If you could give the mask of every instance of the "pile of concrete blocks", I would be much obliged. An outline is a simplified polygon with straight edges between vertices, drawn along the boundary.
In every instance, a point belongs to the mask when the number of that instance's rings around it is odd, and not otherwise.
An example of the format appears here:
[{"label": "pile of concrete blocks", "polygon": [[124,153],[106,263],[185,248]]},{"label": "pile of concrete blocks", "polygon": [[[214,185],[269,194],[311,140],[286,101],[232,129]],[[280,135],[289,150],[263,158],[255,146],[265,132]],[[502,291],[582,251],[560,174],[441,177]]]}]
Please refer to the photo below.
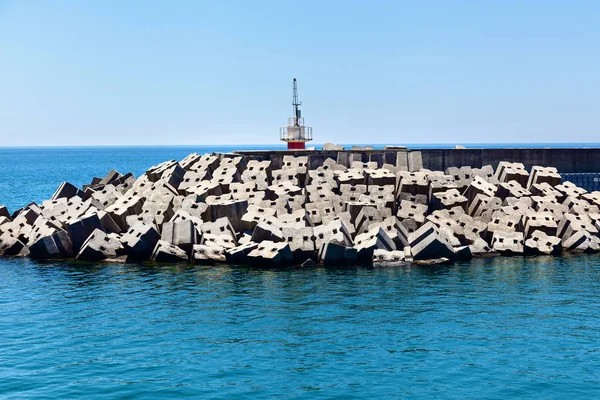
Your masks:
[{"label": "pile of concrete blocks", "polygon": [[51,198],[39,204],[31,203],[12,213],[0,205],[0,256],[27,256],[37,259],[76,259],[91,262],[110,261],[210,264],[225,263],[272,267],[283,265],[347,265],[365,264],[392,266],[498,255],[559,254],[563,252],[595,252],[600,250],[600,192],[589,193],[570,182],[563,182],[557,169],[546,166],[533,166],[529,172],[521,163],[500,162],[495,170],[489,165],[479,168],[458,165],[439,172],[423,169],[419,153],[399,150],[392,157],[386,153],[354,149],[315,157],[272,153],[274,157],[253,157],[236,154],[191,154],[180,161],[170,160],[153,166],[138,178],[112,170],[80,188],[63,181]]}]

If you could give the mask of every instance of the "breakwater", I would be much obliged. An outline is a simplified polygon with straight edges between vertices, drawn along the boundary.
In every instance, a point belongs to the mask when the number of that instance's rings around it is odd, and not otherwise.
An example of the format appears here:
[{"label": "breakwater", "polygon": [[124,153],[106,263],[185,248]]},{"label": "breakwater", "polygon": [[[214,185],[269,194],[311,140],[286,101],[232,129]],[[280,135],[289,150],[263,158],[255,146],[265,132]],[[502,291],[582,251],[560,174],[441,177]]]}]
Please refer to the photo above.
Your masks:
[{"label": "breakwater", "polygon": [[[557,254],[563,251],[598,251],[598,195],[563,180],[556,169],[545,164],[559,156],[535,155],[527,157],[513,153],[504,160],[481,165],[467,159],[472,150],[451,150],[448,155],[396,148],[381,150],[336,148],[319,151],[293,152],[255,152],[192,154],[180,161],[171,160],[151,168],[139,177],[112,171],[80,188],[64,182],[49,200],[11,212],[0,208],[0,253],[41,259],[72,258],[89,261],[106,260],[212,263],[224,262],[261,266],[295,264],[353,264],[402,265],[408,262],[425,263],[498,254]],[[584,160],[589,149],[573,149],[572,156]],[[538,165],[511,162],[515,156],[526,162],[546,160]],[[448,165],[442,170],[432,170],[431,165]],[[576,164],[562,157],[564,166]],[[469,161],[468,166],[450,165]],[[550,149],[535,149],[536,154]]]}]

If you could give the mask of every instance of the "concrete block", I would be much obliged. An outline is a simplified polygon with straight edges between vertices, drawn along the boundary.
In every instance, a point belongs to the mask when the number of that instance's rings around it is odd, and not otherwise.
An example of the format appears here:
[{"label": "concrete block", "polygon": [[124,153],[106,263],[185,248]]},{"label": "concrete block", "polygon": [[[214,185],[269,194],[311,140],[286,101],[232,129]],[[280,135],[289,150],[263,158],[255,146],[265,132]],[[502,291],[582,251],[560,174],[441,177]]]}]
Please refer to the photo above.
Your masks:
[{"label": "concrete block", "polygon": [[509,197],[514,197],[518,198],[531,196],[531,192],[527,189],[523,188],[519,182],[515,180],[512,180],[507,182],[503,182],[498,185],[496,193],[496,196],[503,200]]},{"label": "concrete block", "polygon": [[97,208],[103,210],[116,202],[122,195],[112,184],[106,185],[100,190],[93,192],[90,196],[92,206],[93,205]]},{"label": "concrete block", "polygon": [[581,195],[581,199],[587,201],[590,205],[598,207],[600,207],[600,191],[594,191],[594,192]]},{"label": "concrete block", "polygon": [[165,222],[167,222],[173,217],[174,213],[174,209],[172,199],[168,202],[149,201],[145,201],[142,207],[142,212],[138,216],[142,218],[145,221],[154,221],[154,223],[160,230]]},{"label": "concrete block", "polygon": [[529,189],[535,184],[546,183],[552,187],[556,186],[560,184],[562,180],[561,176],[556,168],[552,167],[533,166],[529,178],[527,186]]},{"label": "concrete block", "polygon": [[432,207],[438,210],[445,209],[449,209],[457,206],[461,208],[466,211],[468,201],[466,197],[460,194],[458,190],[452,189],[445,192],[434,193],[432,199]]},{"label": "concrete block", "polygon": [[105,210],[111,217],[119,226],[123,230],[127,230],[128,226],[126,220],[127,217],[133,215],[137,215],[142,213],[142,207],[144,203],[143,199],[137,196],[131,196],[127,197],[123,196],[124,197],[119,198],[116,202],[105,209]]},{"label": "concrete block", "polygon": [[324,243],[337,242],[349,247],[353,245],[352,237],[345,224],[342,220],[333,220],[327,224],[314,227],[315,245],[317,249],[320,249]]},{"label": "concrete block", "polygon": [[249,253],[257,248],[260,244],[253,242],[242,244],[230,249],[225,249],[225,256],[227,263],[232,264],[247,264],[247,257]]},{"label": "concrete block", "polygon": [[254,229],[252,236],[252,241],[255,242],[260,243],[264,241],[282,242],[283,240],[282,226],[279,221],[271,217],[260,220]]},{"label": "concrete block", "polygon": [[226,200],[213,203],[209,207],[211,218],[213,222],[222,217],[228,217],[231,224],[235,232],[242,232],[242,224],[241,220],[243,215],[247,212],[248,206],[248,200]]},{"label": "concrete block", "polygon": [[562,245],[561,239],[555,236],[548,235],[544,232],[540,230],[537,230],[532,233],[532,236],[525,241],[524,250],[528,254],[540,255],[538,254],[555,255],[559,254],[562,250]]},{"label": "concrete block", "polygon": [[200,244],[201,236],[198,230],[191,219],[179,219],[181,220],[167,222],[162,226],[161,239],[162,240],[180,248],[190,255],[192,249],[195,244]]},{"label": "concrete block", "polygon": [[529,179],[529,174],[522,163],[513,163],[509,162],[501,161],[497,167],[495,175],[499,182],[500,183],[507,183],[513,181],[519,182],[517,183],[524,188],[527,187]]},{"label": "concrete block", "polygon": [[47,259],[66,258],[70,258],[74,256],[73,245],[67,231],[58,231],[53,234],[39,239],[29,247],[30,254],[28,255],[33,259]]},{"label": "concrete block", "polygon": [[328,243],[323,243],[318,252],[318,262],[324,266],[354,266],[358,261],[358,253],[356,249],[337,242],[330,242]]},{"label": "concrete block", "polygon": [[10,220],[11,218],[11,216],[6,206],[0,205],[0,217],[4,217]]},{"label": "concrete block", "polygon": [[0,236],[0,255],[5,256],[25,256],[29,254],[29,250],[27,246],[20,240],[16,237],[11,235],[7,231]]},{"label": "concrete block", "polygon": [[354,241],[354,247],[357,251],[359,261],[372,263],[373,258],[373,254],[376,249],[381,249],[389,251],[396,250],[396,247],[393,241],[381,227],[377,227],[372,230],[362,234],[357,235]]},{"label": "concrete block", "polygon": [[62,198],[70,199],[76,196],[82,198],[86,195],[83,192],[69,182],[63,182],[59,187],[51,198],[51,200],[56,200]]},{"label": "concrete block", "polygon": [[253,266],[264,267],[282,266],[290,264],[293,260],[293,256],[289,244],[280,242],[278,243],[270,241],[262,241],[256,249],[252,250],[247,256],[248,263]]},{"label": "concrete block", "polygon": [[587,193],[587,190],[583,189],[571,182],[567,181],[553,187],[557,190],[565,197],[571,197],[578,198]]},{"label": "concrete block", "polygon": [[472,203],[477,195],[486,195],[489,197],[494,197],[497,189],[495,185],[489,183],[482,178],[477,175],[471,182],[463,194],[468,200],[468,204]]},{"label": "concrete block", "polygon": [[584,230],[574,231],[568,238],[563,238],[562,242],[562,246],[564,250],[576,253],[589,252],[596,252],[600,250],[600,246],[599,242],[598,237]]},{"label": "concrete block", "polygon": [[219,263],[226,263],[225,249],[220,247],[213,247],[205,245],[194,245],[193,250],[192,258],[192,262],[197,265],[211,265]]},{"label": "concrete block", "polygon": [[396,250],[390,251],[382,249],[378,249],[374,251],[372,263],[374,267],[399,267],[407,265],[404,260],[405,256],[404,250]]},{"label": "concrete block", "polygon": [[96,213],[68,224],[67,229],[70,235],[74,252],[78,253],[82,246],[93,232],[97,230],[104,231],[101,221],[97,213]]},{"label": "concrete block", "polygon": [[407,193],[413,195],[419,194],[427,197],[429,190],[429,182],[426,174],[421,172],[408,172],[401,171],[399,174],[399,182],[397,192],[397,197],[402,193]]},{"label": "concrete block", "polygon": [[350,167],[352,169],[362,170],[366,172],[368,170],[374,171],[377,170],[377,163],[375,162],[352,161]]},{"label": "concrete block", "polygon": [[153,251],[157,243],[160,239],[160,235],[154,226],[143,224],[137,224],[129,228],[125,234],[121,238],[121,242],[125,248],[128,256],[127,261],[144,261],[150,259]]},{"label": "concrete block", "polygon": [[484,179],[485,181],[494,185],[497,185],[499,182],[495,174],[493,167],[490,165],[485,165],[481,167],[483,168],[472,168],[473,177],[478,176]]},{"label": "concrete block", "polygon": [[531,212],[526,213],[523,222],[524,230],[523,230],[525,238],[528,239],[532,237],[533,233],[537,231],[541,231],[550,236],[556,236],[557,232],[557,224],[552,213],[545,212]]},{"label": "concrete block", "polygon": [[245,214],[241,217],[240,222],[241,229],[245,231],[251,231],[255,228],[258,223],[267,217],[274,217],[276,213],[277,209],[273,208],[265,208],[252,206],[247,209]]},{"label": "concrete block", "polygon": [[76,257],[79,261],[95,262],[118,257],[124,254],[125,250],[117,234],[109,234],[99,229],[95,229],[92,233],[82,245]]},{"label": "concrete block", "polygon": [[409,219],[413,219],[420,227],[425,221],[426,216],[428,207],[425,205],[411,202],[409,201],[403,200],[400,202],[400,206],[396,215],[400,220]]},{"label": "concrete block", "polygon": [[151,257],[152,261],[156,262],[169,263],[188,262],[189,258],[186,252],[178,247],[172,244],[162,240],[159,240],[156,245],[153,252]]},{"label": "concrete block", "polygon": [[303,208],[288,214],[281,214],[277,216],[283,226],[285,227],[298,229],[303,228],[310,224],[310,220],[307,213]]},{"label": "concrete block", "polygon": [[523,233],[519,232],[497,231],[494,232],[491,244],[493,250],[498,252],[501,254],[506,254],[508,255],[513,254],[517,255],[519,254],[523,254],[524,250],[524,238]]},{"label": "concrete block", "polygon": [[334,174],[335,180],[339,186],[344,184],[353,185],[361,185],[366,184],[365,176],[362,170],[358,169],[349,169],[345,170],[334,170]]},{"label": "concrete block", "polygon": [[234,239],[236,238],[236,233],[228,218],[227,217],[223,217],[211,222],[206,222],[200,227],[202,236],[211,235],[227,235]]},{"label": "concrete block", "polygon": [[276,199],[281,197],[301,195],[304,193],[301,188],[293,184],[289,181],[285,181],[280,183],[268,186],[266,190],[267,196],[271,199]]},{"label": "concrete block", "polygon": [[477,243],[486,236],[488,226],[485,222],[477,220],[466,214],[462,214],[459,218],[453,231],[455,236],[460,240],[461,244],[466,245],[470,245],[474,244],[477,248]]},{"label": "concrete block", "polygon": [[282,230],[283,242],[289,244],[291,250],[294,255],[295,259],[305,259],[308,257],[316,257],[316,250],[314,238],[314,231],[312,227],[293,228],[285,227]]},{"label": "concrete block", "polygon": [[533,196],[546,197],[554,197],[558,199],[564,199],[564,195],[552,186],[546,182],[536,183],[531,185],[529,189]]},{"label": "concrete block", "polygon": [[583,215],[565,214],[558,224],[556,236],[560,237],[564,241],[578,231],[585,231],[595,236],[598,236],[598,229],[594,225],[591,219],[587,215]]},{"label": "concrete block", "polygon": [[194,193],[194,190],[199,188],[202,181],[206,179],[206,170],[203,174],[193,171],[186,171],[180,183],[177,188],[179,194],[186,195]]},{"label": "concrete block", "polygon": [[209,208],[208,204],[201,202],[196,201],[196,198],[192,197],[185,197],[180,206],[179,210],[184,211],[191,216],[201,220],[202,221],[210,221],[210,214],[208,210]]},{"label": "concrete block", "polygon": [[426,223],[408,236],[408,240],[414,260],[422,260],[435,259],[443,257],[450,258],[454,258],[454,251],[447,234],[442,231],[430,222],[426,222]]},{"label": "concrete block", "polygon": [[325,151],[343,151],[345,147],[331,143],[325,143],[322,149]]},{"label": "concrete block", "polygon": [[407,155],[408,157],[408,170],[412,172],[420,171],[423,167],[422,155],[420,151],[409,151]]}]

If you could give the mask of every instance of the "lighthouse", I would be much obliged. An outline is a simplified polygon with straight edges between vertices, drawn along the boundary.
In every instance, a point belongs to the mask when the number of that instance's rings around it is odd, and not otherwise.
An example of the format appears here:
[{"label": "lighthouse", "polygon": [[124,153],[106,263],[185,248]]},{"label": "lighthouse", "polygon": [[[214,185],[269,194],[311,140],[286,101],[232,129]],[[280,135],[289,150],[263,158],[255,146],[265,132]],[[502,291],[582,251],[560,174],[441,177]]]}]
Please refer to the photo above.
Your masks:
[{"label": "lighthouse", "polygon": [[305,149],[305,142],[312,140],[312,128],[304,125],[304,119],[301,115],[301,111],[299,107],[302,103],[298,100],[297,81],[295,77],[293,80],[293,117],[288,118],[288,126],[280,128],[280,139],[285,142],[287,142],[287,146],[288,150],[301,150]]}]

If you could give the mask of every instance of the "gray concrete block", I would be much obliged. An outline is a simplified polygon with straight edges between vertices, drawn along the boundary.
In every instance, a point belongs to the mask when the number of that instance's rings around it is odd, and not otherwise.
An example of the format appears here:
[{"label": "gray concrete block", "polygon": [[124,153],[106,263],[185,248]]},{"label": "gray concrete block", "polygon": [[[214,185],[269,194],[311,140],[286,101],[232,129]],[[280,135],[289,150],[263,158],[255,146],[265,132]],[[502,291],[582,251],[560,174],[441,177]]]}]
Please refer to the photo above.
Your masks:
[{"label": "gray concrete block", "polygon": [[193,247],[192,262],[197,265],[211,265],[226,262],[225,249],[220,247],[214,247],[203,245],[196,245]]},{"label": "gray concrete block", "polygon": [[260,244],[253,242],[242,244],[237,246],[237,247],[225,250],[225,256],[227,263],[234,264],[247,264],[247,257],[249,253],[257,248]]},{"label": "gray concrete block", "polygon": [[564,241],[578,231],[585,231],[593,235],[598,236],[598,229],[594,225],[591,219],[587,215],[583,215],[565,214],[558,224],[556,236],[560,237]]},{"label": "gray concrete block", "polygon": [[517,181],[523,188],[527,187],[529,179],[529,174],[522,163],[513,163],[501,161],[498,166],[496,170],[496,177],[500,183],[507,183],[513,181]]},{"label": "gray concrete block", "polygon": [[27,246],[20,240],[16,237],[5,231],[0,237],[0,255],[5,256],[24,256],[29,254],[29,250]]},{"label": "gray concrete block", "polygon": [[86,195],[83,192],[69,182],[63,182],[59,187],[51,198],[51,200],[56,200],[61,198],[65,198],[70,199],[76,196],[82,198]]},{"label": "gray concrete block", "polygon": [[372,263],[374,267],[401,267],[406,265],[405,259],[405,255],[404,250],[394,250],[390,251],[383,249],[376,249],[373,254],[373,258]]},{"label": "gray concrete block", "polygon": [[29,256],[34,259],[46,259],[69,258],[74,257],[73,245],[67,231],[58,231],[51,235],[43,237],[28,247],[30,252]]},{"label": "gray concrete block", "polygon": [[337,242],[349,247],[353,246],[352,237],[345,224],[342,220],[333,220],[327,224],[314,227],[315,245],[317,249],[320,249],[324,243]]},{"label": "gray concrete block", "polygon": [[549,235],[540,230],[535,230],[532,234],[525,242],[524,247],[525,252],[528,254],[540,255],[538,254],[555,255],[560,254],[562,250],[562,243],[561,239],[555,236]]},{"label": "gray concrete block", "polygon": [[198,230],[191,219],[180,220],[167,222],[162,226],[161,236],[161,240],[165,241],[178,247],[185,251],[186,253],[190,254],[192,249],[195,244],[200,244],[201,236]]},{"label": "gray concrete block", "polygon": [[442,231],[430,222],[426,222],[425,224],[409,235],[408,240],[414,260],[424,260],[442,258],[454,258],[454,251],[447,234]]},{"label": "gray concrete block", "polygon": [[562,179],[556,168],[552,167],[533,166],[529,178],[527,186],[529,189],[535,184],[546,183],[553,187],[561,184]]},{"label": "gray concrete block", "polygon": [[150,259],[153,251],[157,243],[160,239],[160,235],[154,226],[143,224],[137,224],[129,228],[125,234],[121,238],[121,242],[125,248],[128,256],[127,261],[144,261]]},{"label": "gray concrete block", "polygon": [[318,262],[324,266],[351,266],[356,265],[358,258],[358,253],[356,249],[337,242],[331,242],[327,243],[323,243],[318,252]]},{"label": "gray concrete block", "polygon": [[529,212],[525,214],[523,221],[524,230],[523,228],[524,238],[528,239],[532,237],[533,233],[537,231],[541,231],[550,236],[556,236],[557,232],[557,224],[552,213],[536,212]]},{"label": "gray concrete block", "polygon": [[489,197],[495,197],[496,192],[497,188],[495,185],[489,183],[482,178],[477,175],[471,182],[463,194],[467,199],[469,205],[474,201],[476,196],[480,194],[485,195]]},{"label": "gray concrete block", "polygon": [[104,231],[101,221],[97,213],[68,224],[67,229],[70,235],[74,252],[78,253],[82,246],[92,233],[96,230]]},{"label": "gray concrete block", "polygon": [[105,210],[111,217],[119,226],[123,230],[127,230],[128,227],[126,219],[128,216],[141,214],[144,201],[143,199],[137,196],[131,196],[127,197],[123,196],[114,203],[105,209]]},{"label": "gray concrete block", "polygon": [[432,199],[432,207],[437,210],[448,209],[455,207],[460,207],[466,211],[467,207],[468,200],[465,196],[461,195],[459,191],[455,189],[450,189],[449,191],[443,192],[434,193]]},{"label": "gray concrete block", "polygon": [[508,197],[514,197],[518,198],[531,196],[531,192],[527,189],[523,188],[519,182],[515,180],[510,180],[512,181],[504,182],[500,183],[497,188],[496,196],[504,200]]},{"label": "gray concrete block", "polygon": [[268,240],[260,242],[258,247],[250,252],[247,257],[248,263],[253,266],[262,267],[284,266],[289,264],[293,261],[293,256],[289,244],[281,242],[277,243]]},{"label": "gray concrete block", "polygon": [[576,253],[591,252],[598,252],[600,249],[600,242],[598,237],[584,230],[574,231],[568,238],[563,238],[562,242],[562,246],[564,250]]},{"label": "gray concrete block", "polygon": [[119,257],[125,253],[125,250],[118,236],[114,234],[108,234],[100,229],[96,229],[92,233],[82,245],[76,257],[79,261],[96,262],[107,259]]},{"label": "gray concrete block", "polygon": [[524,250],[524,238],[523,233],[519,232],[500,231],[496,231],[493,235],[491,243],[493,250],[498,252],[501,254],[509,255],[513,254],[516,255],[523,254]]},{"label": "gray concrete block", "polygon": [[391,251],[397,248],[392,240],[381,227],[377,227],[372,230],[362,234],[357,235],[354,241],[354,247],[357,251],[359,261],[372,263],[374,250],[381,249]]},{"label": "gray concrete block", "polygon": [[153,262],[169,263],[188,262],[189,258],[186,252],[180,248],[168,242],[159,239],[153,251],[151,258]]},{"label": "gray concrete block", "polygon": [[420,171],[423,167],[422,153],[419,151],[409,151],[407,155],[408,157],[408,170],[412,172]]}]

